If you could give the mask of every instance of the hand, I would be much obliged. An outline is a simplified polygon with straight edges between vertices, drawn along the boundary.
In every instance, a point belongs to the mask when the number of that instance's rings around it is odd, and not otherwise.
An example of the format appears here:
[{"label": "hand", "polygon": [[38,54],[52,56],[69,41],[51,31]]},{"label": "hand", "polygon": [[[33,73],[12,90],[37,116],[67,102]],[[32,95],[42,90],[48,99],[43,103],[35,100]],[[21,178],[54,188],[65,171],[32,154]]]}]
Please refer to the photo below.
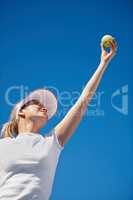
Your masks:
[{"label": "hand", "polygon": [[101,60],[105,62],[106,63],[110,61],[115,55],[117,50],[117,43],[114,41],[110,41],[110,52],[107,52],[104,48],[101,42],[100,46],[101,44],[101,51],[102,49],[101,56]]}]

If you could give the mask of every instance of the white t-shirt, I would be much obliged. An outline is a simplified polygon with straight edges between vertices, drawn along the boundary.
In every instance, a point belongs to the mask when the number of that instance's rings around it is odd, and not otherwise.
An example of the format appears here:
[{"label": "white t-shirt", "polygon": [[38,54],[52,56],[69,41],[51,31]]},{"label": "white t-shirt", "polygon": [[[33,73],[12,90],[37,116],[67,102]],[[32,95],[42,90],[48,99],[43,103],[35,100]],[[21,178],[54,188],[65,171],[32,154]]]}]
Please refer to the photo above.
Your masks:
[{"label": "white t-shirt", "polygon": [[15,138],[5,137],[7,138],[0,139],[0,200],[48,200],[50,197],[56,169],[59,158],[61,151],[64,147],[60,146],[54,127],[45,137],[40,134],[31,132],[27,133],[21,133]]}]

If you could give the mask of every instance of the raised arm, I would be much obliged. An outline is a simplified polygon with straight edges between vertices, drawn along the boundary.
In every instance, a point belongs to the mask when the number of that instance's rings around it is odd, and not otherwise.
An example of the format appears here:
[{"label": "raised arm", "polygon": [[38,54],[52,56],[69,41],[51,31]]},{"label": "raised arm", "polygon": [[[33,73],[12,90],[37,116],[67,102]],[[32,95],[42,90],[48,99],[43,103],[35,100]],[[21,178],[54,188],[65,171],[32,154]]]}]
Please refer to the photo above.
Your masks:
[{"label": "raised arm", "polygon": [[80,96],[76,102],[70,109],[66,115],[55,127],[55,131],[57,135],[59,142],[63,147],[65,143],[66,143],[75,131],[83,116],[86,110],[88,105],[92,98],[92,97],[96,90],[99,84],[104,72],[110,61],[114,56],[116,52],[116,44],[113,42],[109,42],[111,43],[111,47],[110,52],[106,52],[102,45],[101,46],[101,60],[99,65],[97,69],[90,80],[88,82],[82,92]]}]

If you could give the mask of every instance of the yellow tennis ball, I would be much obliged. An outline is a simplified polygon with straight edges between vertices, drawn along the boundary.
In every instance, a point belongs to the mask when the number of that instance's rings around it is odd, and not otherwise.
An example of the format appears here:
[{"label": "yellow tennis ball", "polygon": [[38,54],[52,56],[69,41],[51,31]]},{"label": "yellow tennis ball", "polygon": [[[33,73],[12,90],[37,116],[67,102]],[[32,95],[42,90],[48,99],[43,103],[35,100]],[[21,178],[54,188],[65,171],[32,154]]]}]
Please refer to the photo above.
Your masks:
[{"label": "yellow tennis ball", "polygon": [[105,49],[110,47],[110,41],[111,41],[115,42],[115,38],[110,35],[106,35],[102,37],[101,41],[102,45]]}]

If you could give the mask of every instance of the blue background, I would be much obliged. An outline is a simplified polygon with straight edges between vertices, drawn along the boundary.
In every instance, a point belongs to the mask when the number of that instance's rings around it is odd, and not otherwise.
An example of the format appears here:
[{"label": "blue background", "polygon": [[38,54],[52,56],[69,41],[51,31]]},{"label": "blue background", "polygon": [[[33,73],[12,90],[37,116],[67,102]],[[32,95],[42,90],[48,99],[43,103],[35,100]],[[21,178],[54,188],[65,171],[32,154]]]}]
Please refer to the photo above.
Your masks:
[{"label": "blue background", "polygon": [[[106,1],[108,0],[78,1],[71,0],[63,1],[32,1],[28,0],[14,1],[1,0],[0,3],[0,92],[0,124],[6,122],[11,111],[11,107],[5,99],[5,92],[12,86],[27,88],[25,90],[29,91],[46,86],[54,87],[58,89],[58,98],[64,91],[68,91],[70,96],[65,102],[68,106],[64,107],[59,103],[58,115],[51,119],[47,125],[42,131],[42,135],[46,133],[60,121],[71,106],[69,101],[74,98],[73,91],[81,92],[83,87],[91,77],[98,65],[100,60],[100,39],[105,34],[112,34],[117,39],[118,47],[118,51],[116,56],[111,62],[98,88],[97,92],[105,92],[102,96],[99,109],[97,99],[92,100],[94,106],[90,106],[90,110],[101,109],[103,114],[99,115],[90,116],[86,114],[83,119],[72,138],[66,145],[61,155],[57,171],[51,200],[81,200],[129,200],[133,199],[133,194],[132,190],[133,182],[133,168],[131,145],[132,138],[131,131],[131,119],[130,112],[126,115],[119,112],[111,105],[111,95],[118,89],[126,85],[130,88],[132,79],[131,75],[132,71],[133,60],[131,56],[132,48],[132,21],[133,16],[132,11],[133,7],[131,1],[116,0]],[[19,89],[10,93],[10,98],[14,103],[19,100]],[[121,108],[122,94],[114,99],[114,104]],[[129,102],[128,109],[131,101],[130,99],[131,95],[129,90],[127,94]]]}]

